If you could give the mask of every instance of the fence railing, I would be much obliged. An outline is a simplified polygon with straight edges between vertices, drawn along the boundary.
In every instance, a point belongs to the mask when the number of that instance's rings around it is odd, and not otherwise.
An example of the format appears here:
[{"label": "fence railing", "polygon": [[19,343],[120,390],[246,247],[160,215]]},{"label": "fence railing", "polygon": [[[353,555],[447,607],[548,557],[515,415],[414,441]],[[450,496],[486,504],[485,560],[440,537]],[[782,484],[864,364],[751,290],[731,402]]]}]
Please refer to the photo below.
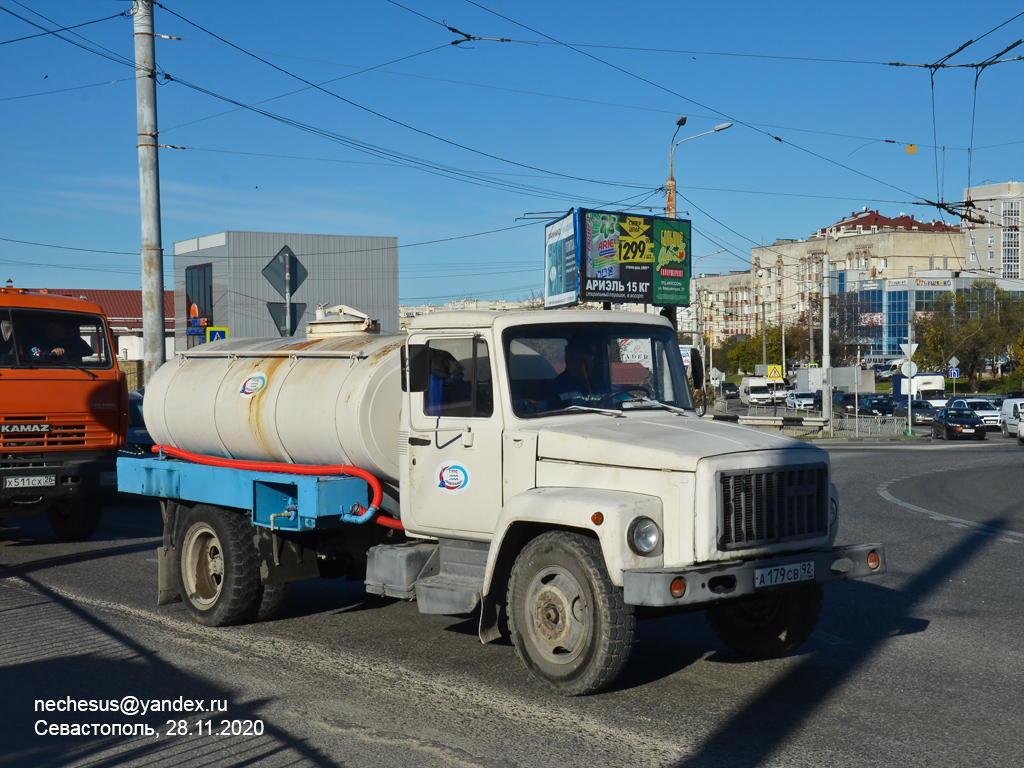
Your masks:
[{"label": "fence railing", "polygon": [[738,422],[767,429],[779,430],[786,434],[797,437],[807,436],[814,433],[839,437],[896,437],[906,434],[908,425],[906,417],[873,416],[833,413],[830,430],[827,422],[818,410],[788,410],[782,406],[750,406],[745,414],[738,415]]}]

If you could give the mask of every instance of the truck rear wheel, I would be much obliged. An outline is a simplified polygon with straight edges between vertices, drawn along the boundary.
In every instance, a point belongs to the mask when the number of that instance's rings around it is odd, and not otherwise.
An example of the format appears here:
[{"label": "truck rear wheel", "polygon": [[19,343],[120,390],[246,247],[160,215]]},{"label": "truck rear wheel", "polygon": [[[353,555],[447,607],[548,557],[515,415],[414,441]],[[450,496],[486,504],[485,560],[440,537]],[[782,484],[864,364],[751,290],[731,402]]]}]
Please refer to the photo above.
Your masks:
[{"label": "truck rear wheel", "polygon": [[706,609],[706,617],[719,639],[734,650],[759,658],[773,658],[780,657],[796,649],[806,641],[815,629],[822,608],[823,590],[818,583],[756,595],[714,605]]},{"label": "truck rear wheel", "polygon": [[178,548],[180,556],[179,587],[185,606],[198,623],[208,626],[226,626],[254,619],[265,593],[261,590],[256,550],[249,521],[239,513],[207,505],[199,505],[186,512],[182,521],[183,536]]},{"label": "truck rear wheel", "polygon": [[100,523],[102,514],[102,504],[96,499],[79,499],[57,502],[47,510],[48,521],[53,532],[57,538],[63,541],[82,541],[87,539],[95,533]]},{"label": "truck rear wheel", "polygon": [[622,590],[611,584],[599,543],[579,534],[556,531],[544,534],[532,540],[520,553],[513,567],[509,584],[508,621],[511,636],[517,655],[531,675],[551,689],[564,695],[582,695],[597,692],[611,685],[626,665],[632,648],[635,624],[632,607],[624,604]]},{"label": "truck rear wheel", "polygon": [[257,622],[270,621],[278,617],[285,607],[290,590],[290,582],[267,584],[260,587],[258,592],[259,600],[253,620]]}]

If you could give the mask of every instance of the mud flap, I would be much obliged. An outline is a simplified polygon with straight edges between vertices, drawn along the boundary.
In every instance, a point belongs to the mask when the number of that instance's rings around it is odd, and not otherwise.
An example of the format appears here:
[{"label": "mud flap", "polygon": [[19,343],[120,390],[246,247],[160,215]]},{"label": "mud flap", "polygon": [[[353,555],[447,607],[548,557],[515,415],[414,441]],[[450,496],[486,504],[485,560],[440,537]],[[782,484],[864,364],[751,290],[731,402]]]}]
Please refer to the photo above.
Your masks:
[{"label": "mud flap", "polygon": [[499,625],[500,615],[500,607],[497,601],[488,596],[484,596],[481,601],[480,610],[480,620],[478,633],[480,641],[485,644],[498,640],[501,636],[501,629]]},{"label": "mud flap", "polygon": [[161,547],[157,549],[158,572],[158,606],[165,605],[183,601],[178,586],[177,570],[179,566],[175,550],[168,547]]}]

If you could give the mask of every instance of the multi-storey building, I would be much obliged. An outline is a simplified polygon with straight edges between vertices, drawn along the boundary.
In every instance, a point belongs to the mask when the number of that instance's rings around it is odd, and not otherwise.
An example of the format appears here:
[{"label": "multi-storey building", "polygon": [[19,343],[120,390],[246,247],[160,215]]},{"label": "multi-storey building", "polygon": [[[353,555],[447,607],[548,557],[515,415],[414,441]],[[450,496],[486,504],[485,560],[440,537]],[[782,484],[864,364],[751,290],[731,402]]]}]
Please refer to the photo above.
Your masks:
[{"label": "multi-storey building", "polygon": [[959,227],[939,221],[923,222],[902,212],[898,217],[887,217],[865,208],[826,228],[820,229],[805,240],[780,239],[771,245],[754,248],[751,252],[751,274],[756,303],[764,305],[764,315],[769,324],[807,323],[809,315],[821,299],[822,274],[826,263],[834,277],[832,289],[839,292],[846,290],[845,282],[847,274],[859,279],[874,279],[912,277],[920,271],[939,269],[956,270],[964,268],[963,244]]},{"label": "multi-storey building", "polygon": [[1020,231],[1022,200],[1024,200],[1024,183],[1010,181],[1006,183],[990,184],[964,189],[964,199],[970,207],[972,217],[984,221],[965,222],[964,231],[965,250],[967,257],[966,270],[1012,279],[1021,278],[1021,258]]},{"label": "multi-storey building", "polygon": [[720,346],[727,338],[737,335],[753,335],[759,327],[760,320],[756,315],[750,273],[747,269],[720,275],[702,275],[695,280],[697,289],[691,310],[696,306],[696,317],[700,327],[713,348]]}]

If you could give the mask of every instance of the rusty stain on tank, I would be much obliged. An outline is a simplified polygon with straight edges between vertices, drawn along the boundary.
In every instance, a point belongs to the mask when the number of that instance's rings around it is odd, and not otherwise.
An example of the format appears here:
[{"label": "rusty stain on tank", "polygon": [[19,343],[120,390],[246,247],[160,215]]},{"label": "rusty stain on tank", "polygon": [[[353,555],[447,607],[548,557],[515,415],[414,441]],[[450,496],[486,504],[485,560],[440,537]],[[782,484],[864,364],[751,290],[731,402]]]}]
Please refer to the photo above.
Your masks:
[{"label": "rusty stain on tank", "polygon": [[261,391],[249,399],[249,415],[247,420],[253,437],[264,456],[268,458],[274,458],[278,456],[269,443],[262,424],[261,409],[262,396],[270,387],[274,373],[282,364],[287,362],[288,358],[263,358],[256,364],[255,369],[266,376],[267,383]]}]

